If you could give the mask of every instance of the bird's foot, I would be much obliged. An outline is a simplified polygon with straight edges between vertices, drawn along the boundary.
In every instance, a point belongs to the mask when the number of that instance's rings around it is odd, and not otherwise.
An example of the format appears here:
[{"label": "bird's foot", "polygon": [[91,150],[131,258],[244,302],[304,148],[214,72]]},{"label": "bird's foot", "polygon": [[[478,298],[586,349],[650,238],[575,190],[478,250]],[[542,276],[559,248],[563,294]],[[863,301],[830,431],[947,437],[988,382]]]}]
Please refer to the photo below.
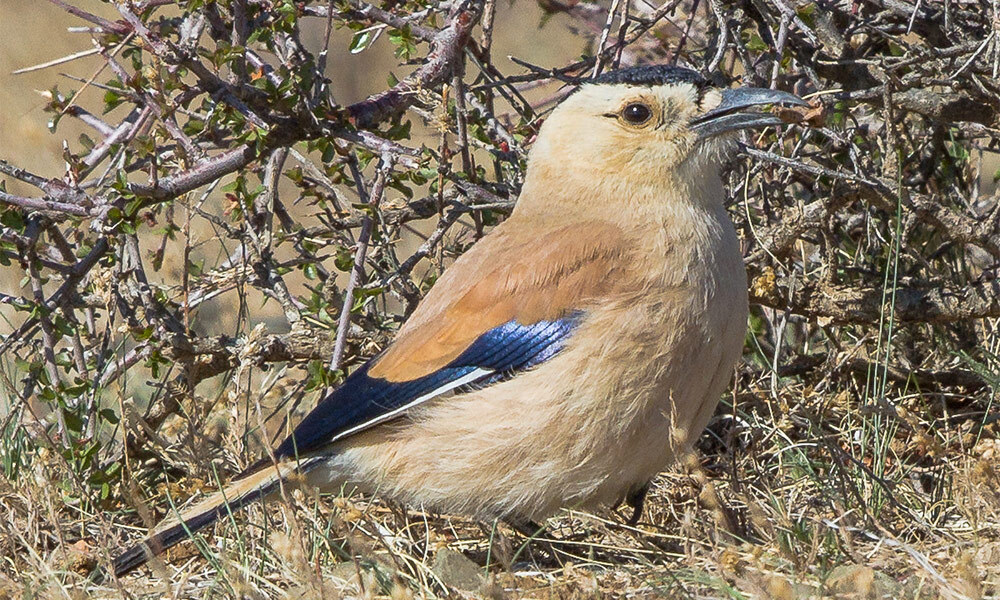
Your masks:
[{"label": "bird's foot", "polygon": [[505,521],[509,526],[522,535],[530,539],[534,539],[544,532],[546,528],[545,525],[540,524],[532,520],[521,520],[511,519]]},{"label": "bird's foot", "polygon": [[566,559],[580,560],[580,546],[572,543],[568,540],[553,539],[546,535],[547,526],[532,520],[522,520],[508,519],[504,521],[513,529],[526,538],[524,542],[515,554],[515,560],[522,551],[536,549],[549,556],[547,561],[562,566]]},{"label": "bird's foot", "polygon": [[625,499],[625,503],[634,510],[626,523],[629,527],[635,527],[641,519],[643,511],[645,499],[651,486],[651,482],[646,482],[644,485],[628,494]]}]

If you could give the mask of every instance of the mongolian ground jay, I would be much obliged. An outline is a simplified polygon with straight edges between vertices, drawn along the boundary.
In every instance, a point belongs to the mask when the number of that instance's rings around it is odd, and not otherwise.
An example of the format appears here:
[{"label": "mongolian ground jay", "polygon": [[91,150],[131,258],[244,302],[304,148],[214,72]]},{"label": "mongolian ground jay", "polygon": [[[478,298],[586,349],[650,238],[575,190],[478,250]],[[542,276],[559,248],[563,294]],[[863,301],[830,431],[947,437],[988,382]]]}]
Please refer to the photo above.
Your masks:
[{"label": "mongolian ground jay", "polygon": [[588,507],[628,500],[638,511],[648,482],[695,442],[712,414],[744,346],[748,308],[746,276],[737,236],[723,203],[727,197],[718,171],[735,144],[733,131],[781,123],[777,116],[752,109],[763,104],[805,105],[797,96],[769,89],[720,89],[693,71],[670,66],[644,66],[609,72],[581,85],[552,111],[531,147],[524,185],[513,213],[445,271],[389,345],[317,404],[273,454],[248,468],[221,491],[164,522],[153,534],[115,559],[114,571],[121,575],[231,511],[274,494],[281,481],[298,472],[308,484],[334,491],[347,484],[405,503],[481,519],[531,520],[547,517],[563,507]]}]

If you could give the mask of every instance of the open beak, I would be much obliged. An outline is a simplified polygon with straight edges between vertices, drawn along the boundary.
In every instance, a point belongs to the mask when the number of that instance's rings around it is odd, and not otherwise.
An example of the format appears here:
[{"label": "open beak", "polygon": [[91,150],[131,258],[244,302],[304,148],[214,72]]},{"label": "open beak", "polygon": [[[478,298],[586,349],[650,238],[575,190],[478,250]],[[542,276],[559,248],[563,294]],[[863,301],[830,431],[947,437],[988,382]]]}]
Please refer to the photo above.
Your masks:
[{"label": "open beak", "polygon": [[809,104],[793,94],[777,90],[758,88],[735,88],[722,91],[722,101],[717,107],[693,120],[692,128],[701,140],[727,132],[744,129],[776,125],[785,123],[774,114],[745,110],[753,107],[763,105],[809,106]]}]

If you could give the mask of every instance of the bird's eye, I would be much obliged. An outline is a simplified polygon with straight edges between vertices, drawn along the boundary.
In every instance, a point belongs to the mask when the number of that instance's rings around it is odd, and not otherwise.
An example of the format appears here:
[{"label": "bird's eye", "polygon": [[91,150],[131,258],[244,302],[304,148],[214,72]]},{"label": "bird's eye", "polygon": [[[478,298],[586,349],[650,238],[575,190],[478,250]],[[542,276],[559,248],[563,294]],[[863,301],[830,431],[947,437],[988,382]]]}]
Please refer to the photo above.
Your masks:
[{"label": "bird's eye", "polygon": [[632,125],[641,125],[647,122],[650,118],[652,114],[651,110],[646,104],[635,102],[627,105],[622,109],[621,114],[622,118],[628,123]]}]

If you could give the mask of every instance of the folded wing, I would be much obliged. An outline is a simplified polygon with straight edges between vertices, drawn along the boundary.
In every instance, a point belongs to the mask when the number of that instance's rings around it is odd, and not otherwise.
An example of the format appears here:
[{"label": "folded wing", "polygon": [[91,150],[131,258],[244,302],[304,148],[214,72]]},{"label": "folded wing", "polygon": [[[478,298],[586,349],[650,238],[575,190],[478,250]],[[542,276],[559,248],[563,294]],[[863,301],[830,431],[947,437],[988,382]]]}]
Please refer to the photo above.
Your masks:
[{"label": "folded wing", "polygon": [[277,459],[304,454],[394,418],[419,404],[467,385],[484,385],[495,382],[545,361],[563,347],[581,317],[581,313],[574,313],[564,318],[525,325],[512,321],[483,333],[459,356],[443,367],[429,374],[412,380],[396,382],[370,376],[370,371],[376,359],[359,368],[337,389],[321,401],[286,440],[274,451]]},{"label": "folded wing", "polygon": [[605,291],[622,264],[621,236],[617,229],[602,225],[591,224],[561,227],[521,243],[500,230],[481,241],[450,268],[400,332],[391,347],[353,373],[335,391],[322,400],[275,451],[277,458],[300,456],[390,420],[427,401],[468,385],[487,385],[544,362],[564,347],[585,315],[587,305]]}]

